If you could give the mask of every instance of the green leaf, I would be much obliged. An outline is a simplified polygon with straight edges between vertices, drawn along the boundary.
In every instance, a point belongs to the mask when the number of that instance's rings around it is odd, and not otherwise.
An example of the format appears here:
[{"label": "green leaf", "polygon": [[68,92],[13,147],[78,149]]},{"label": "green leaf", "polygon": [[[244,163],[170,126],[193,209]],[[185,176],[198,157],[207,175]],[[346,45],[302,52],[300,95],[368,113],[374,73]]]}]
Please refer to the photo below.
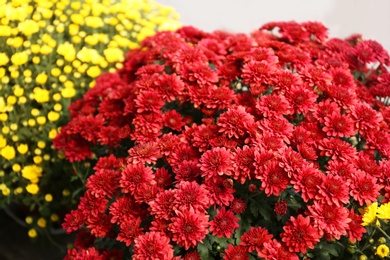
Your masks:
[{"label": "green leaf", "polygon": [[201,242],[203,243],[198,243],[197,250],[202,260],[211,260],[215,259],[210,255],[212,249],[212,245],[210,243],[210,239],[209,241],[208,237],[204,237],[206,238]]}]

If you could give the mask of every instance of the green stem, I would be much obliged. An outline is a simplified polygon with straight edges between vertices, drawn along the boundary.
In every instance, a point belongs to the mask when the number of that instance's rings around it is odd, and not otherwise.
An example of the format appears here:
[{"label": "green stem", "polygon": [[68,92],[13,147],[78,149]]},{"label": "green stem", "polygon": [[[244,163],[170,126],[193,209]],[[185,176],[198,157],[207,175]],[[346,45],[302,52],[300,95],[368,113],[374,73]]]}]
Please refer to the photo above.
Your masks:
[{"label": "green stem", "polygon": [[386,238],[390,240],[390,237],[381,227],[377,226],[377,228]]}]

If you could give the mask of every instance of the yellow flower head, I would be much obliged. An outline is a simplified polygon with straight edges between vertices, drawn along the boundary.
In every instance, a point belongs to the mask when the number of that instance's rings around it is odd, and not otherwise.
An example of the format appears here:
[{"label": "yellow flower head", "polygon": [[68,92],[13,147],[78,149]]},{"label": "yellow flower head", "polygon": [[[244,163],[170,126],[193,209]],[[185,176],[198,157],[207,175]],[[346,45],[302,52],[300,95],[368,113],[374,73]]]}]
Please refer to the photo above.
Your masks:
[{"label": "yellow flower head", "polygon": [[359,212],[364,215],[363,216],[362,219],[363,223],[362,224],[363,226],[367,226],[371,224],[376,221],[376,216],[377,212],[378,204],[379,203],[375,202],[370,205],[366,206],[363,210],[359,208]]},{"label": "yellow flower head", "polygon": [[28,150],[28,144],[20,144],[17,148],[18,152],[21,154],[26,154]]},{"label": "yellow flower head", "polygon": [[25,52],[18,52],[14,54],[11,57],[11,62],[15,65],[22,65],[26,63],[27,63],[28,59],[28,54]]},{"label": "yellow flower head", "polygon": [[40,167],[36,165],[27,165],[23,167],[22,172],[22,176],[27,179],[31,181],[33,183],[37,183],[42,174],[43,169]]},{"label": "yellow flower head", "polygon": [[15,157],[16,152],[15,151],[14,147],[7,145],[5,147],[1,149],[1,157],[2,155],[5,159],[10,160],[14,159]]},{"label": "yellow flower head", "polygon": [[33,183],[32,184],[28,184],[26,187],[27,192],[33,195],[37,194],[39,191],[39,186],[37,184]]},{"label": "yellow flower head", "polygon": [[50,98],[50,94],[48,90],[40,88],[41,87],[37,87],[33,89],[34,93],[34,99],[39,103],[43,103],[48,102]]},{"label": "yellow flower head", "polygon": [[390,218],[390,202],[389,202],[385,204],[382,204],[377,210],[377,217],[384,220],[389,220]]},{"label": "yellow flower head", "polygon": [[40,29],[38,24],[36,21],[32,20],[26,20],[20,23],[19,23],[18,27],[20,31],[21,32],[26,36],[30,36],[33,34],[37,33],[39,30]]},{"label": "yellow flower head", "polygon": [[46,83],[48,78],[48,76],[44,73],[39,73],[36,78],[36,82],[42,85]]},{"label": "yellow flower head", "polygon": [[6,65],[9,61],[9,59],[6,53],[2,52],[0,52],[0,66],[2,66]]},{"label": "yellow flower head", "polygon": [[390,252],[389,248],[386,244],[382,244],[378,246],[376,252],[376,256],[377,254],[380,258],[384,258],[388,256],[389,256],[389,252]]},{"label": "yellow flower head", "polygon": [[59,113],[54,111],[50,111],[48,114],[48,116],[47,116],[49,121],[53,122],[58,120],[60,116],[60,114]]},{"label": "yellow flower head", "polygon": [[28,235],[30,238],[34,238],[38,236],[36,235],[38,235],[36,230],[33,228],[28,231]]}]

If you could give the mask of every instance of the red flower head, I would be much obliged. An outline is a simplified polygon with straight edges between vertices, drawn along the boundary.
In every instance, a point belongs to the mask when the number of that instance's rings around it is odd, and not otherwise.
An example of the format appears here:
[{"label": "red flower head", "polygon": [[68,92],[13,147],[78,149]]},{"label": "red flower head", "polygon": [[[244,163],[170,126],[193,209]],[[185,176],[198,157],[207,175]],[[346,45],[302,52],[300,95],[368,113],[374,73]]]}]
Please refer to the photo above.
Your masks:
[{"label": "red flower head", "polygon": [[347,204],[349,201],[349,189],[348,184],[344,181],[342,177],[335,175],[325,175],[322,182],[318,186],[318,192],[315,198],[318,202],[326,204],[331,205],[341,206],[343,204]]},{"label": "red flower head", "polygon": [[314,220],[314,226],[319,228],[320,232],[324,232],[327,240],[330,241],[334,239],[340,239],[340,236],[347,235],[347,231],[349,227],[348,224],[351,220],[349,217],[349,210],[342,206],[331,205],[325,204],[321,204],[315,201],[313,205],[308,206],[308,212],[310,218],[311,216]]},{"label": "red flower head", "polygon": [[378,195],[381,188],[381,186],[377,184],[377,179],[371,175],[363,171],[358,170],[354,172],[350,186],[350,193],[353,198],[357,201],[360,206],[369,205],[377,200]]},{"label": "red flower head", "polygon": [[133,251],[134,252],[133,259],[136,260],[152,260],[156,259],[167,260],[173,260],[173,248],[170,243],[170,239],[162,233],[152,231],[139,236],[135,239],[135,243]]},{"label": "red flower head", "polygon": [[249,253],[247,250],[247,248],[241,245],[237,246],[235,246],[231,244],[229,244],[227,249],[225,251],[223,257],[224,260],[249,260]]},{"label": "red flower head", "polygon": [[273,239],[265,243],[262,250],[258,252],[258,256],[265,259],[266,260],[299,260],[298,256],[295,254],[291,252],[284,246],[275,239]]},{"label": "red flower head", "polygon": [[313,227],[309,217],[304,217],[299,214],[297,218],[291,217],[289,222],[283,227],[284,231],[281,235],[282,240],[290,251],[291,252],[297,252],[305,254],[308,249],[314,249],[314,247],[320,240],[322,236],[319,232],[317,228]]},{"label": "red flower head", "polygon": [[347,233],[348,231],[348,237],[351,241],[353,244],[356,240],[359,241],[362,239],[363,234],[367,232],[367,231],[362,225],[362,216],[355,213],[353,209],[350,209],[349,213],[349,217],[351,220],[352,221],[348,223],[348,228]]},{"label": "red flower head", "polygon": [[217,147],[212,149],[205,152],[199,160],[200,164],[200,168],[202,172],[201,175],[207,179],[216,176],[228,175],[229,177],[232,173],[233,167],[232,163],[231,154],[226,148],[221,148]]},{"label": "red flower head", "polygon": [[240,245],[247,247],[249,252],[251,252],[255,250],[259,252],[264,248],[264,244],[271,241],[271,240],[273,236],[269,233],[267,229],[260,227],[251,227],[249,231],[245,232],[241,237],[241,243]]},{"label": "red flower head", "polygon": [[261,185],[261,190],[264,190],[268,197],[272,195],[279,196],[282,191],[287,188],[287,186],[289,183],[289,179],[288,174],[285,170],[285,169],[280,166],[278,161],[274,160],[264,166],[264,172],[262,172],[256,177],[261,180],[262,184]]},{"label": "red flower head", "polygon": [[210,226],[209,228],[213,235],[217,236],[218,237],[223,237],[230,238],[230,237],[239,226],[238,221],[239,219],[234,215],[233,211],[229,210],[227,210],[223,207],[219,210],[217,210],[217,214],[211,222],[210,220]]},{"label": "red flower head", "polygon": [[196,211],[191,208],[189,211],[185,209],[181,211],[176,211],[176,217],[172,217],[172,223],[169,229],[173,234],[172,240],[187,250],[191,247],[195,247],[198,243],[202,241],[208,233],[207,226],[208,228],[208,216],[204,213]]},{"label": "red flower head", "polygon": [[175,187],[175,194],[174,209],[192,209],[197,210],[201,212],[206,210],[210,205],[209,192],[204,184],[200,185],[194,181],[192,182],[183,181],[178,183]]},{"label": "red flower head", "polygon": [[302,194],[302,199],[307,203],[310,199],[314,199],[318,192],[318,187],[323,181],[325,177],[323,173],[319,170],[315,168],[311,165],[304,165],[300,171],[295,175],[293,175],[291,182],[293,184],[295,191],[303,193]]},{"label": "red flower head", "polygon": [[120,181],[120,187],[122,188],[122,192],[134,194],[138,188],[140,188],[142,184],[144,184],[149,185],[154,183],[153,178],[154,180],[154,176],[151,168],[150,167],[146,167],[141,164],[135,164],[137,165],[128,164],[122,171],[122,175]]},{"label": "red flower head", "polygon": [[355,130],[353,122],[347,115],[334,112],[328,116],[327,115],[324,119],[324,126],[322,129],[328,136],[339,137],[349,137],[355,135]]},{"label": "red flower head", "polygon": [[252,115],[245,111],[245,107],[239,106],[236,108],[231,108],[227,111],[220,115],[217,124],[220,128],[219,132],[229,137],[230,138],[234,136],[236,138],[241,138],[246,135],[249,129],[254,123],[254,119]]}]

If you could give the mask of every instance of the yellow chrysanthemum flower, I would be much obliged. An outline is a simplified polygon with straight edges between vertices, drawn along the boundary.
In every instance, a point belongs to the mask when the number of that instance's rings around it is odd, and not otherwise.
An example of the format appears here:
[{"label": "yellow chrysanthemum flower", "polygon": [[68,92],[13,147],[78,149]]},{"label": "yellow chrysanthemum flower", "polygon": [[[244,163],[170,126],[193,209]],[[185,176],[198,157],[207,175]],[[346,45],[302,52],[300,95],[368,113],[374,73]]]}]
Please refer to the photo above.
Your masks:
[{"label": "yellow chrysanthemum flower", "polygon": [[15,158],[16,153],[14,147],[7,145],[5,147],[1,149],[1,153],[0,151],[2,157],[3,157],[7,160],[11,160]]},{"label": "yellow chrysanthemum flower", "polygon": [[28,166],[24,166],[22,170],[22,177],[29,180],[33,183],[37,183],[42,174],[43,169],[39,166],[35,165],[26,165]]},{"label": "yellow chrysanthemum flower", "polygon": [[385,204],[382,204],[377,210],[377,217],[384,220],[390,220],[390,202],[389,202]]},{"label": "yellow chrysanthemum flower", "polygon": [[380,258],[384,258],[389,256],[390,250],[388,246],[384,244],[378,246],[375,254],[379,256]]},{"label": "yellow chrysanthemum flower", "polygon": [[363,223],[362,224],[363,226],[367,226],[375,222],[377,218],[376,218],[378,206],[378,204],[377,202],[371,203],[373,204],[367,206],[363,209],[359,209],[359,212],[363,215],[362,218]]},{"label": "yellow chrysanthemum flower", "polygon": [[33,183],[32,184],[28,184],[26,187],[27,192],[33,195],[37,194],[39,191],[39,186],[37,184]]}]

